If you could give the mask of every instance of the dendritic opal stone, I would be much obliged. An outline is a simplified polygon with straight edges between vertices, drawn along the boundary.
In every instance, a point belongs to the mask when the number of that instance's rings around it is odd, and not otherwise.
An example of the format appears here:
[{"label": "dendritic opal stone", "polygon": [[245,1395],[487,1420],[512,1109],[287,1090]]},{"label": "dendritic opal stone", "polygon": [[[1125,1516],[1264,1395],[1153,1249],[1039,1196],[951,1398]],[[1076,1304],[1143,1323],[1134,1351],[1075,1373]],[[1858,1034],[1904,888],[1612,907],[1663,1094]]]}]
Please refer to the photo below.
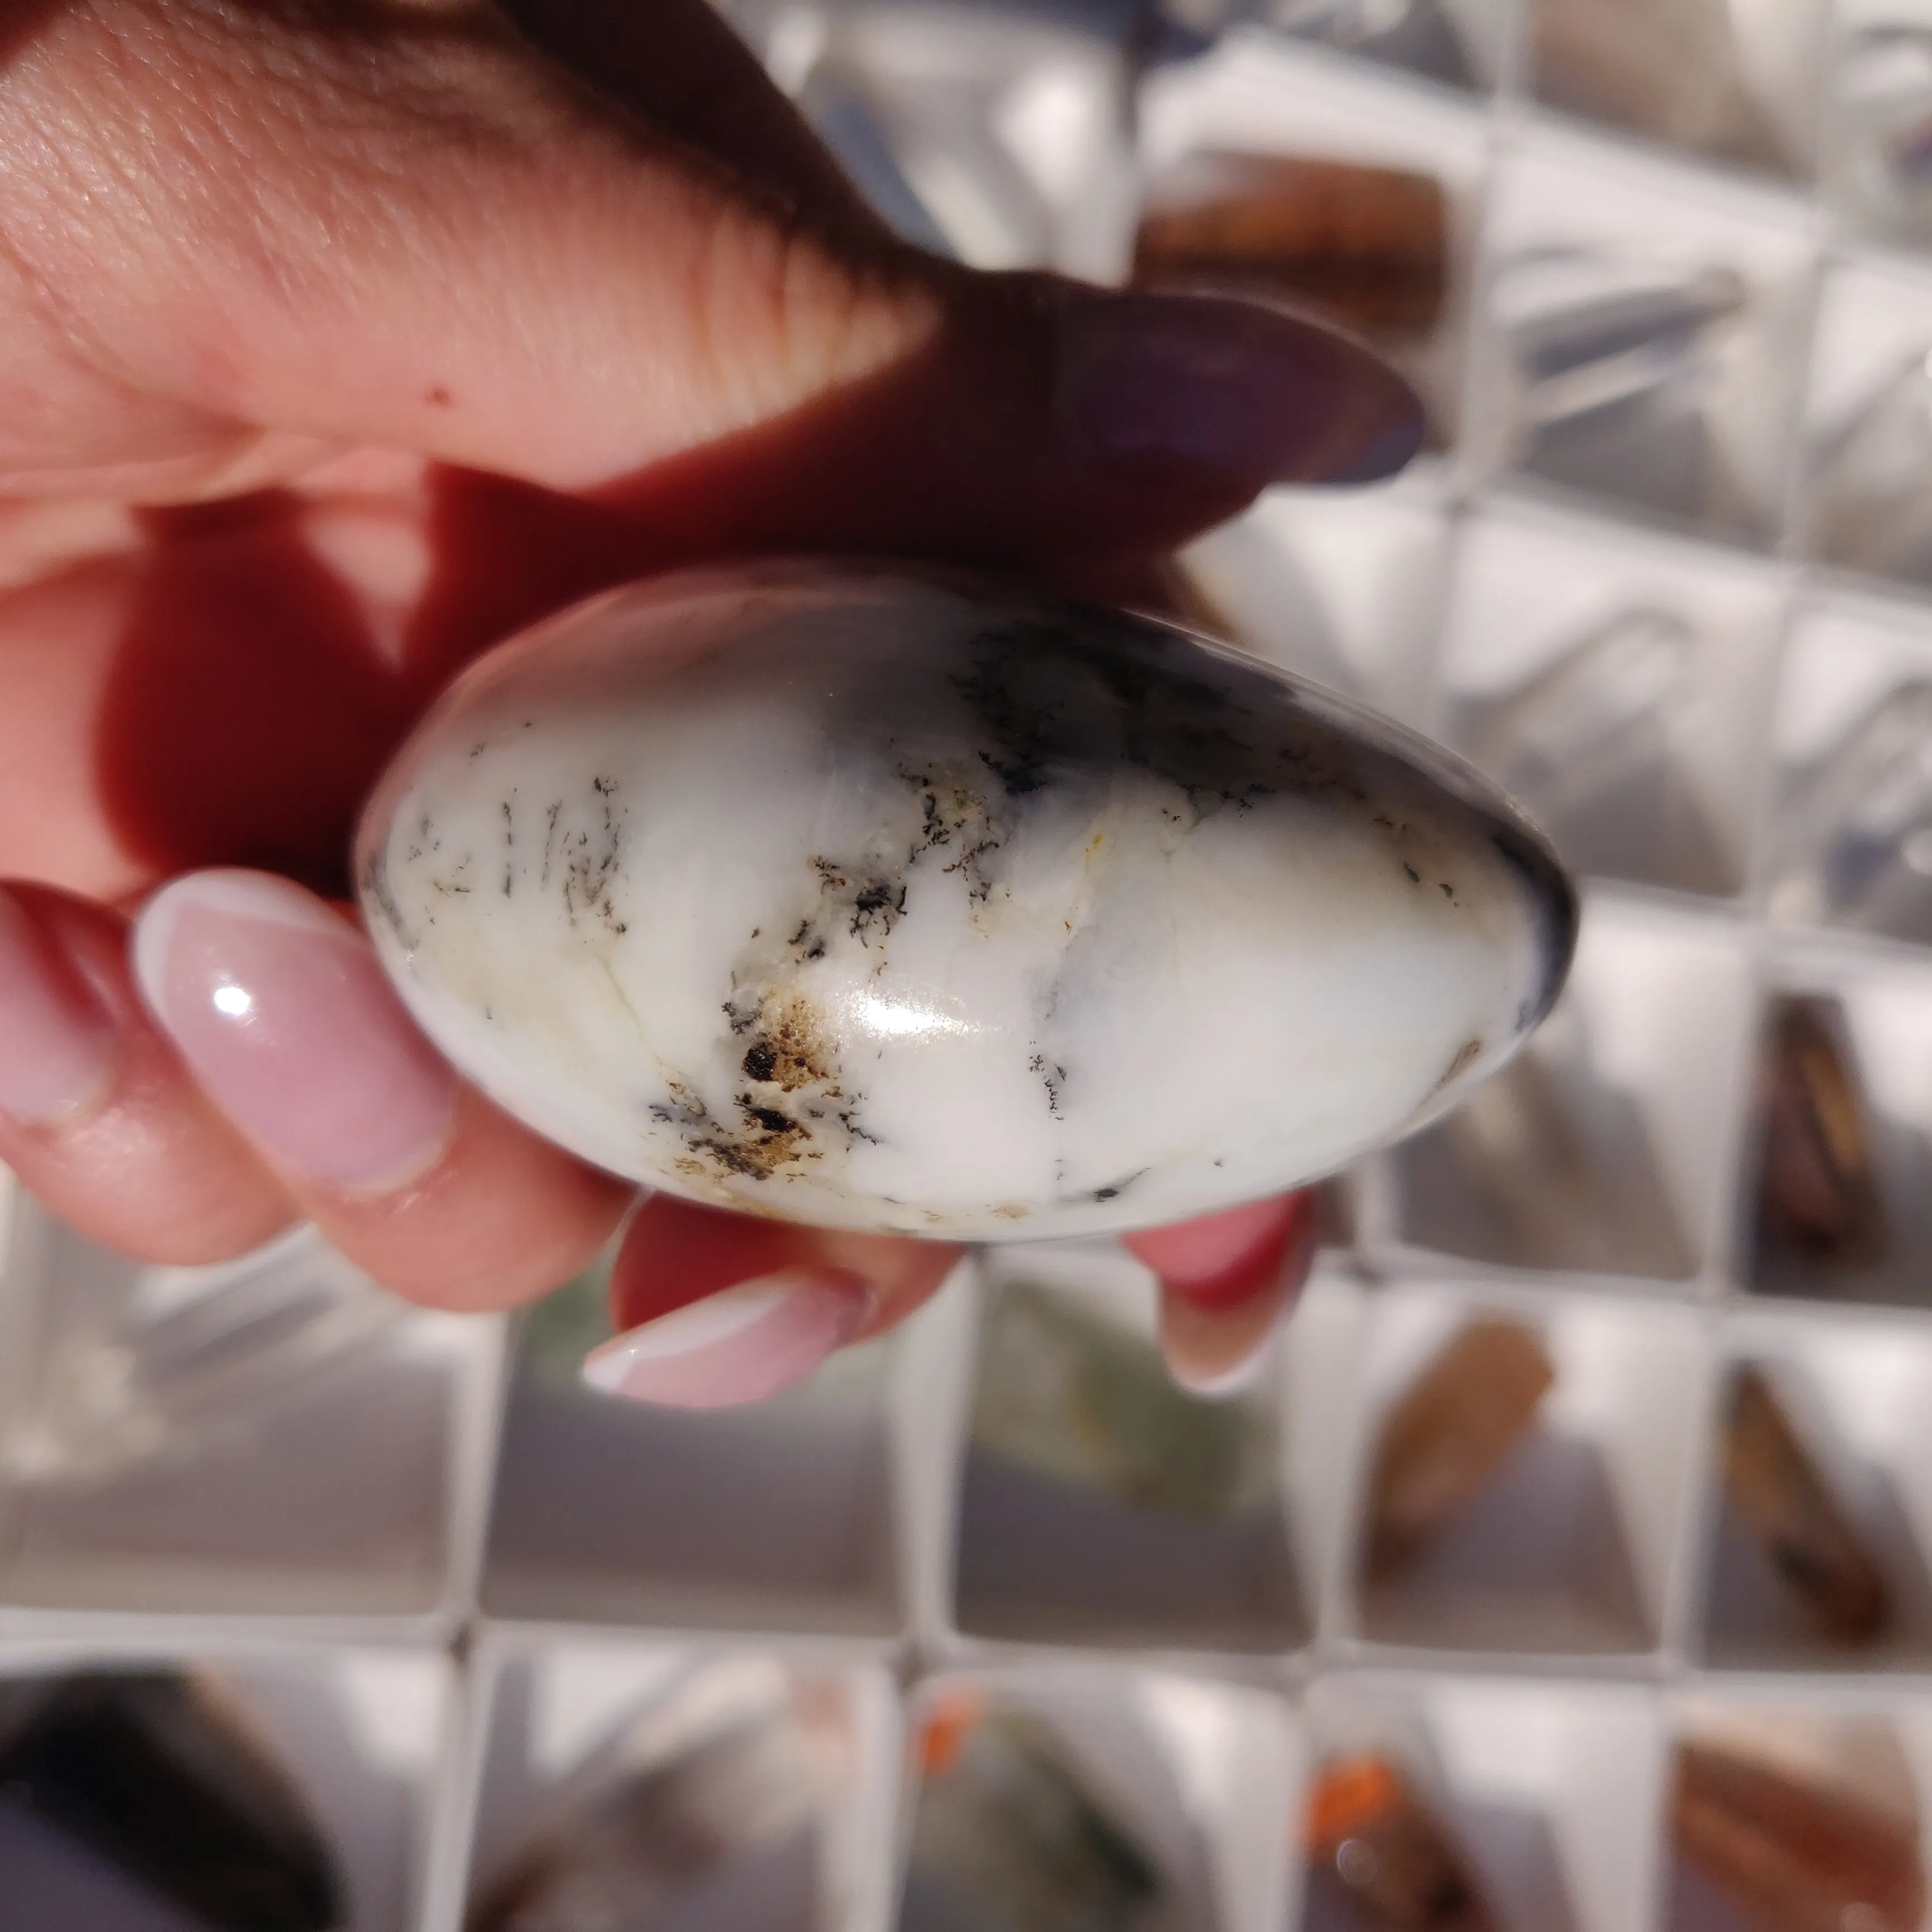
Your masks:
[{"label": "dendritic opal stone", "polygon": [[1574,896],[1546,844],[1474,775],[1421,740],[1326,692],[1162,624],[959,574],[781,562],[683,575],[610,594],[503,645],[460,680],[403,749],[369,806],[356,870],[373,940],[412,1012],[454,1063],[513,1114],[593,1163],[694,1199],[809,1223],[982,1240],[1097,1233],[1190,1217],[1316,1178],[1439,1114],[1518,1046],[1556,997],[1574,944]]}]

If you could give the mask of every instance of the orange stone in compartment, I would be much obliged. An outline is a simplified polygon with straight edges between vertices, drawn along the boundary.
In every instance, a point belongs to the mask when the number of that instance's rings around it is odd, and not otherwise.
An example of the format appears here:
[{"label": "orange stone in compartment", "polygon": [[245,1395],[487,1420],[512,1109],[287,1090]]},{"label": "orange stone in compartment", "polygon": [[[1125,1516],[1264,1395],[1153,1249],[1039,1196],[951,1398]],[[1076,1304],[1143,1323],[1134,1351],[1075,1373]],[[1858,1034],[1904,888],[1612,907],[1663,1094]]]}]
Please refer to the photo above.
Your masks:
[{"label": "orange stone in compartment", "polygon": [[1192,156],[1152,188],[1137,233],[1132,279],[1142,284],[1204,284],[1308,303],[1373,335],[1424,336],[1439,322],[1446,298],[1449,255],[1448,204],[1442,184],[1431,176],[1394,169],[1313,158],[1210,152]]},{"label": "orange stone in compartment", "polygon": [[1450,1835],[1388,1760],[1366,1755],[1337,1760],[1323,1770],[1310,1793],[1304,1819],[1304,1839],[1312,1871],[1332,1881],[1389,1932],[1497,1932],[1496,1922]]},{"label": "orange stone in compartment", "polygon": [[1533,1424],[1543,1398],[1555,1379],[1555,1370],[1540,1340],[1522,1324],[1499,1318],[1474,1319],[1460,1330],[1395,1403],[1383,1425],[1370,1488],[1365,1568],[1370,1584],[1386,1583],[1481,1491]]},{"label": "orange stone in compartment", "polygon": [[1748,1366],[1736,1378],[1722,1444],[1726,1492],[1738,1514],[1760,1540],[1772,1568],[1796,1595],[1817,1628],[1827,1636],[1849,1645],[1868,1642],[1882,1634],[1891,1611],[1885,1578],[1830,1491],[1761,1370]]},{"label": "orange stone in compartment", "polygon": [[1790,1771],[1724,1745],[1689,1741],[1678,1746],[1671,1816],[1677,1849],[1738,1906],[1758,1932],[1918,1932],[1927,1904],[1916,1819],[1879,1806],[1840,1785]]},{"label": "orange stone in compartment", "polygon": [[1760,1052],[1758,1100],[1762,1136],[1756,1224],[1760,1256],[1777,1250],[1812,1267],[1833,1270],[1869,1268],[1882,1264],[1888,1244],[1867,1107],[1839,1001],[1827,996],[1786,994],[1774,1000],[1768,1014]]}]

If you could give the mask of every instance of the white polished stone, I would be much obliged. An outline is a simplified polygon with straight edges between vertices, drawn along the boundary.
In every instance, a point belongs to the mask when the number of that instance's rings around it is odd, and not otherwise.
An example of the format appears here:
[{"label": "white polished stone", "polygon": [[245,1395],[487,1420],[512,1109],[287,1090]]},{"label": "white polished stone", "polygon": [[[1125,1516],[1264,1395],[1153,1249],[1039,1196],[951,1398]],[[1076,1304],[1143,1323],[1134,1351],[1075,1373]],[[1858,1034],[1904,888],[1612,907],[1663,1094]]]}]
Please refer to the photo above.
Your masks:
[{"label": "white polished stone", "polygon": [[364,818],[356,871],[373,939],[412,1012],[455,1064],[513,1114],[597,1165],[697,1199],[809,1222],[980,1240],[1101,1232],[1185,1218],[1316,1178],[1438,1114],[1506,1058],[1549,1006],[1569,962],[1574,897],[1544,842],[1466,767],[1345,701],[1165,626],[960,576],[778,563],[680,577],[613,594],[504,646],[460,679],[392,766]]}]

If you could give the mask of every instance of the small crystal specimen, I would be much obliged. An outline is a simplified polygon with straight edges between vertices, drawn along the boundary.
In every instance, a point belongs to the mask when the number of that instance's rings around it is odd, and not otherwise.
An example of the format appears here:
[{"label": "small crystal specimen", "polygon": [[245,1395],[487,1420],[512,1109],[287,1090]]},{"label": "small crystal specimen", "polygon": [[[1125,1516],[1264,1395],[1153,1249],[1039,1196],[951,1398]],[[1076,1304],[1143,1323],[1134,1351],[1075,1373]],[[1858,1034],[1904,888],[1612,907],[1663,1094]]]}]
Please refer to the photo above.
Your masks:
[{"label": "small crystal specimen", "polygon": [[928,1716],[920,1740],[920,1776],[900,1923],[901,1932],[952,1932],[965,1927],[1023,1932],[1135,1932],[1163,1897],[1164,1876],[1154,1855],[1096,1795],[1048,1726],[1030,1712],[962,1690],[944,1695]]},{"label": "small crystal specimen", "polygon": [[1689,626],[1673,613],[1645,605],[1618,613],[1551,658],[1486,706],[1481,728],[1472,736],[1472,754],[1513,790],[1558,799],[1574,808],[1634,766],[1656,762],[1665,754],[1664,718],[1682,691],[1696,640]]},{"label": "small crystal specimen", "polygon": [[1916,1818],[1896,1815],[1834,1784],[1804,1775],[1712,1742],[1686,1742],[1677,1748],[1672,1818],[1678,1848],[1741,1907],[1756,1932],[1918,1932],[1926,1904]]},{"label": "small crystal specimen", "polygon": [[1810,539],[1815,554],[1828,560],[1882,576],[1932,584],[1932,352],[1917,350],[1890,375],[1815,454],[1811,488]]},{"label": "small crystal specimen", "polygon": [[821,1922],[817,1894],[819,1835],[828,1795],[843,1772],[850,1749],[845,1719],[827,1686],[787,1691],[774,1670],[734,1661],[699,1670],[638,1723],[552,1807],[552,1816],[473,1908],[470,1932],[634,1932],[674,1922],[739,1924],[757,1899],[770,1901],[752,1924],[808,1932]]},{"label": "small crystal specimen", "polygon": [[1364,1570],[1371,1584],[1384,1583],[1401,1570],[1488,1484],[1511,1450],[1534,1424],[1542,1398],[1554,1380],[1554,1370],[1538,1338],[1518,1324],[1499,1318],[1480,1318],[1468,1323],[1400,1398],[1383,1422],[1370,1491]]},{"label": "small crystal specimen", "polygon": [[1312,1876],[1335,1882],[1379,1932],[1496,1932],[1496,1924],[1466,1862],[1446,1830],[1387,1759],[1368,1755],[1337,1761],[1324,1768],[1310,1793],[1304,1833]]},{"label": "small crystal specimen", "polygon": [[1514,1267],[1618,1273],[1679,1280],[1693,1272],[1694,1260],[1657,1169],[1649,1139],[1634,1101],[1594,1077],[1580,1014],[1572,1006],[1556,1015],[1534,1053],[1522,1057],[1408,1151],[1411,1230],[1416,1238],[1455,1252]]},{"label": "small crystal specimen", "polygon": [[1490,310],[1514,364],[1514,459],[1569,486],[1640,502],[1677,514],[1738,524],[1754,514],[1718,455],[1706,421],[1716,362],[1746,311],[1747,286],[1734,269],[1720,265],[1567,246],[1526,249],[1501,264],[1492,286]]},{"label": "small crystal specimen", "polygon": [[598,1165],[693,1198],[795,1221],[986,1241],[1101,1232],[1186,1218],[1317,1178],[1443,1111],[1510,1054],[1554,1000],[1574,940],[1574,897],[1547,847],[1501,796],[1408,733],[1239,654],[1156,623],[960,574],[784,562],[686,574],[605,596],[490,653],[454,685],[392,766],[364,816],[356,870],[374,944],[410,1010],[452,1060],[518,1118]]},{"label": "small crystal specimen", "polygon": [[1676,612],[1641,604],[1616,612],[1565,645],[1516,684],[1480,704],[1467,736],[1471,758],[1538,814],[1574,870],[1595,875],[1648,879],[1691,889],[1722,890],[1726,881],[1724,862],[1676,756],[1676,725],[1696,663],[1698,634]]},{"label": "small crystal specimen", "polygon": [[1438,0],[1260,0],[1252,10],[1280,32],[1414,71],[1453,86],[1473,86],[1468,56],[1456,28]]},{"label": "small crystal specimen", "polygon": [[147,1460],[192,1453],[221,1436],[262,1426],[292,1385],[352,1360],[380,1344],[410,1312],[409,1304],[382,1290],[308,1228],[235,1262],[208,1267],[145,1269],[101,1320],[75,1323],[56,1331],[31,1393],[0,1431],[0,1469],[16,1484],[83,1486],[104,1482]]},{"label": "small crystal specimen", "polygon": [[1146,284],[1196,284],[1306,302],[1379,339],[1424,336],[1440,320],[1448,272],[1446,197],[1435,178],[1407,171],[1311,158],[1205,152],[1193,154],[1152,184],[1136,239],[1133,279]]},{"label": "small crystal specimen", "polygon": [[1524,252],[1503,266],[1497,302],[1526,387],[1526,416],[1543,427],[1640,403],[1694,378],[1714,332],[1742,313],[1746,291],[1736,271],[1718,266],[1691,267],[1621,259],[1581,249],[1546,248]]},{"label": "small crystal specimen", "polygon": [[1888,1244],[1865,1102],[1839,1001],[1823,995],[1784,994],[1773,1000],[1767,1015],[1760,1049],[1757,1102],[1762,1137],[1756,1205],[1756,1250],[1758,1269],[1782,1258],[1812,1270],[1841,1271],[1874,1268],[1885,1259]]},{"label": "small crystal specimen", "polygon": [[1533,0],[1529,10],[1531,50],[1536,92],[1550,104],[1671,143],[1761,166],[1780,169],[1789,164],[1782,140],[1748,83],[1736,39],[1737,10],[1722,0]]},{"label": "small crystal specimen", "polygon": [[1932,27],[1903,20],[1854,30],[1838,68],[1836,145],[1843,172],[1843,189],[1870,231],[1899,239],[1922,241],[1932,236]]},{"label": "small crystal specimen", "polygon": [[1874,702],[1810,767],[1796,776],[1781,809],[1782,845],[1772,908],[1782,919],[1851,926],[1922,944],[1932,943],[1932,680],[1920,679],[1897,686]]},{"label": "small crystal specimen", "polygon": [[1242,1405],[1196,1398],[1178,1388],[1154,1345],[1072,1299],[1022,1282],[1005,1287],[987,1319],[971,1431],[973,1445],[1150,1511],[1205,1520],[1223,1517],[1264,1494],[1270,1480],[1275,1442],[1264,1419]]},{"label": "small crystal specimen", "polygon": [[1855,1528],[1835,1501],[1760,1370],[1748,1366],[1736,1378],[1723,1440],[1726,1492],[1738,1513],[1762,1545],[1772,1568],[1791,1590],[1821,1634],[1848,1645],[1867,1642],[1881,1634],[1890,1617],[1886,1581]]},{"label": "small crystal specimen", "polygon": [[[335,1864],[293,1784],[213,1684],[195,1677],[158,1672],[92,1671],[65,1676],[14,1679],[0,1684],[0,1808],[13,1808],[213,1932],[340,1932],[347,1920]],[[6,1921],[4,1874],[0,1874],[0,1922]]]}]

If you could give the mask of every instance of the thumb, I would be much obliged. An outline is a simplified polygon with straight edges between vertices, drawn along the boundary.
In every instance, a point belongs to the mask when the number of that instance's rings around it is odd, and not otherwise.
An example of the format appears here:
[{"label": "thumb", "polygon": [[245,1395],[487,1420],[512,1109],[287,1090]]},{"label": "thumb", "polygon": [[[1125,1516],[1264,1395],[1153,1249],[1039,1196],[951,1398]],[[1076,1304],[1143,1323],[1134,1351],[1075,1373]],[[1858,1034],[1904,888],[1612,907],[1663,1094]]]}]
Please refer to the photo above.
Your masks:
[{"label": "thumb", "polygon": [[[1233,302],[1088,291],[1043,278],[979,278],[904,248],[827,194],[730,167],[658,120],[604,99],[530,46],[493,9],[454,0],[242,8],[190,0],[58,8],[0,78],[0,217],[10,259],[37,298],[17,305],[0,416],[0,487],[40,487],[74,448],[98,470],[204,458],[250,432],[389,446],[570,491],[616,494],[698,450],[801,484],[800,451],[821,452],[827,536],[854,520],[860,540],[918,541],[928,526],[992,547],[1043,515],[1097,540],[1138,540],[1154,497],[1203,520],[1274,479],[1354,479],[1396,468],[1415,447],[1420,420],[1404,386],[1355,345],[1292,316]],[[66,401],[64,444],[35,443]]]}]

